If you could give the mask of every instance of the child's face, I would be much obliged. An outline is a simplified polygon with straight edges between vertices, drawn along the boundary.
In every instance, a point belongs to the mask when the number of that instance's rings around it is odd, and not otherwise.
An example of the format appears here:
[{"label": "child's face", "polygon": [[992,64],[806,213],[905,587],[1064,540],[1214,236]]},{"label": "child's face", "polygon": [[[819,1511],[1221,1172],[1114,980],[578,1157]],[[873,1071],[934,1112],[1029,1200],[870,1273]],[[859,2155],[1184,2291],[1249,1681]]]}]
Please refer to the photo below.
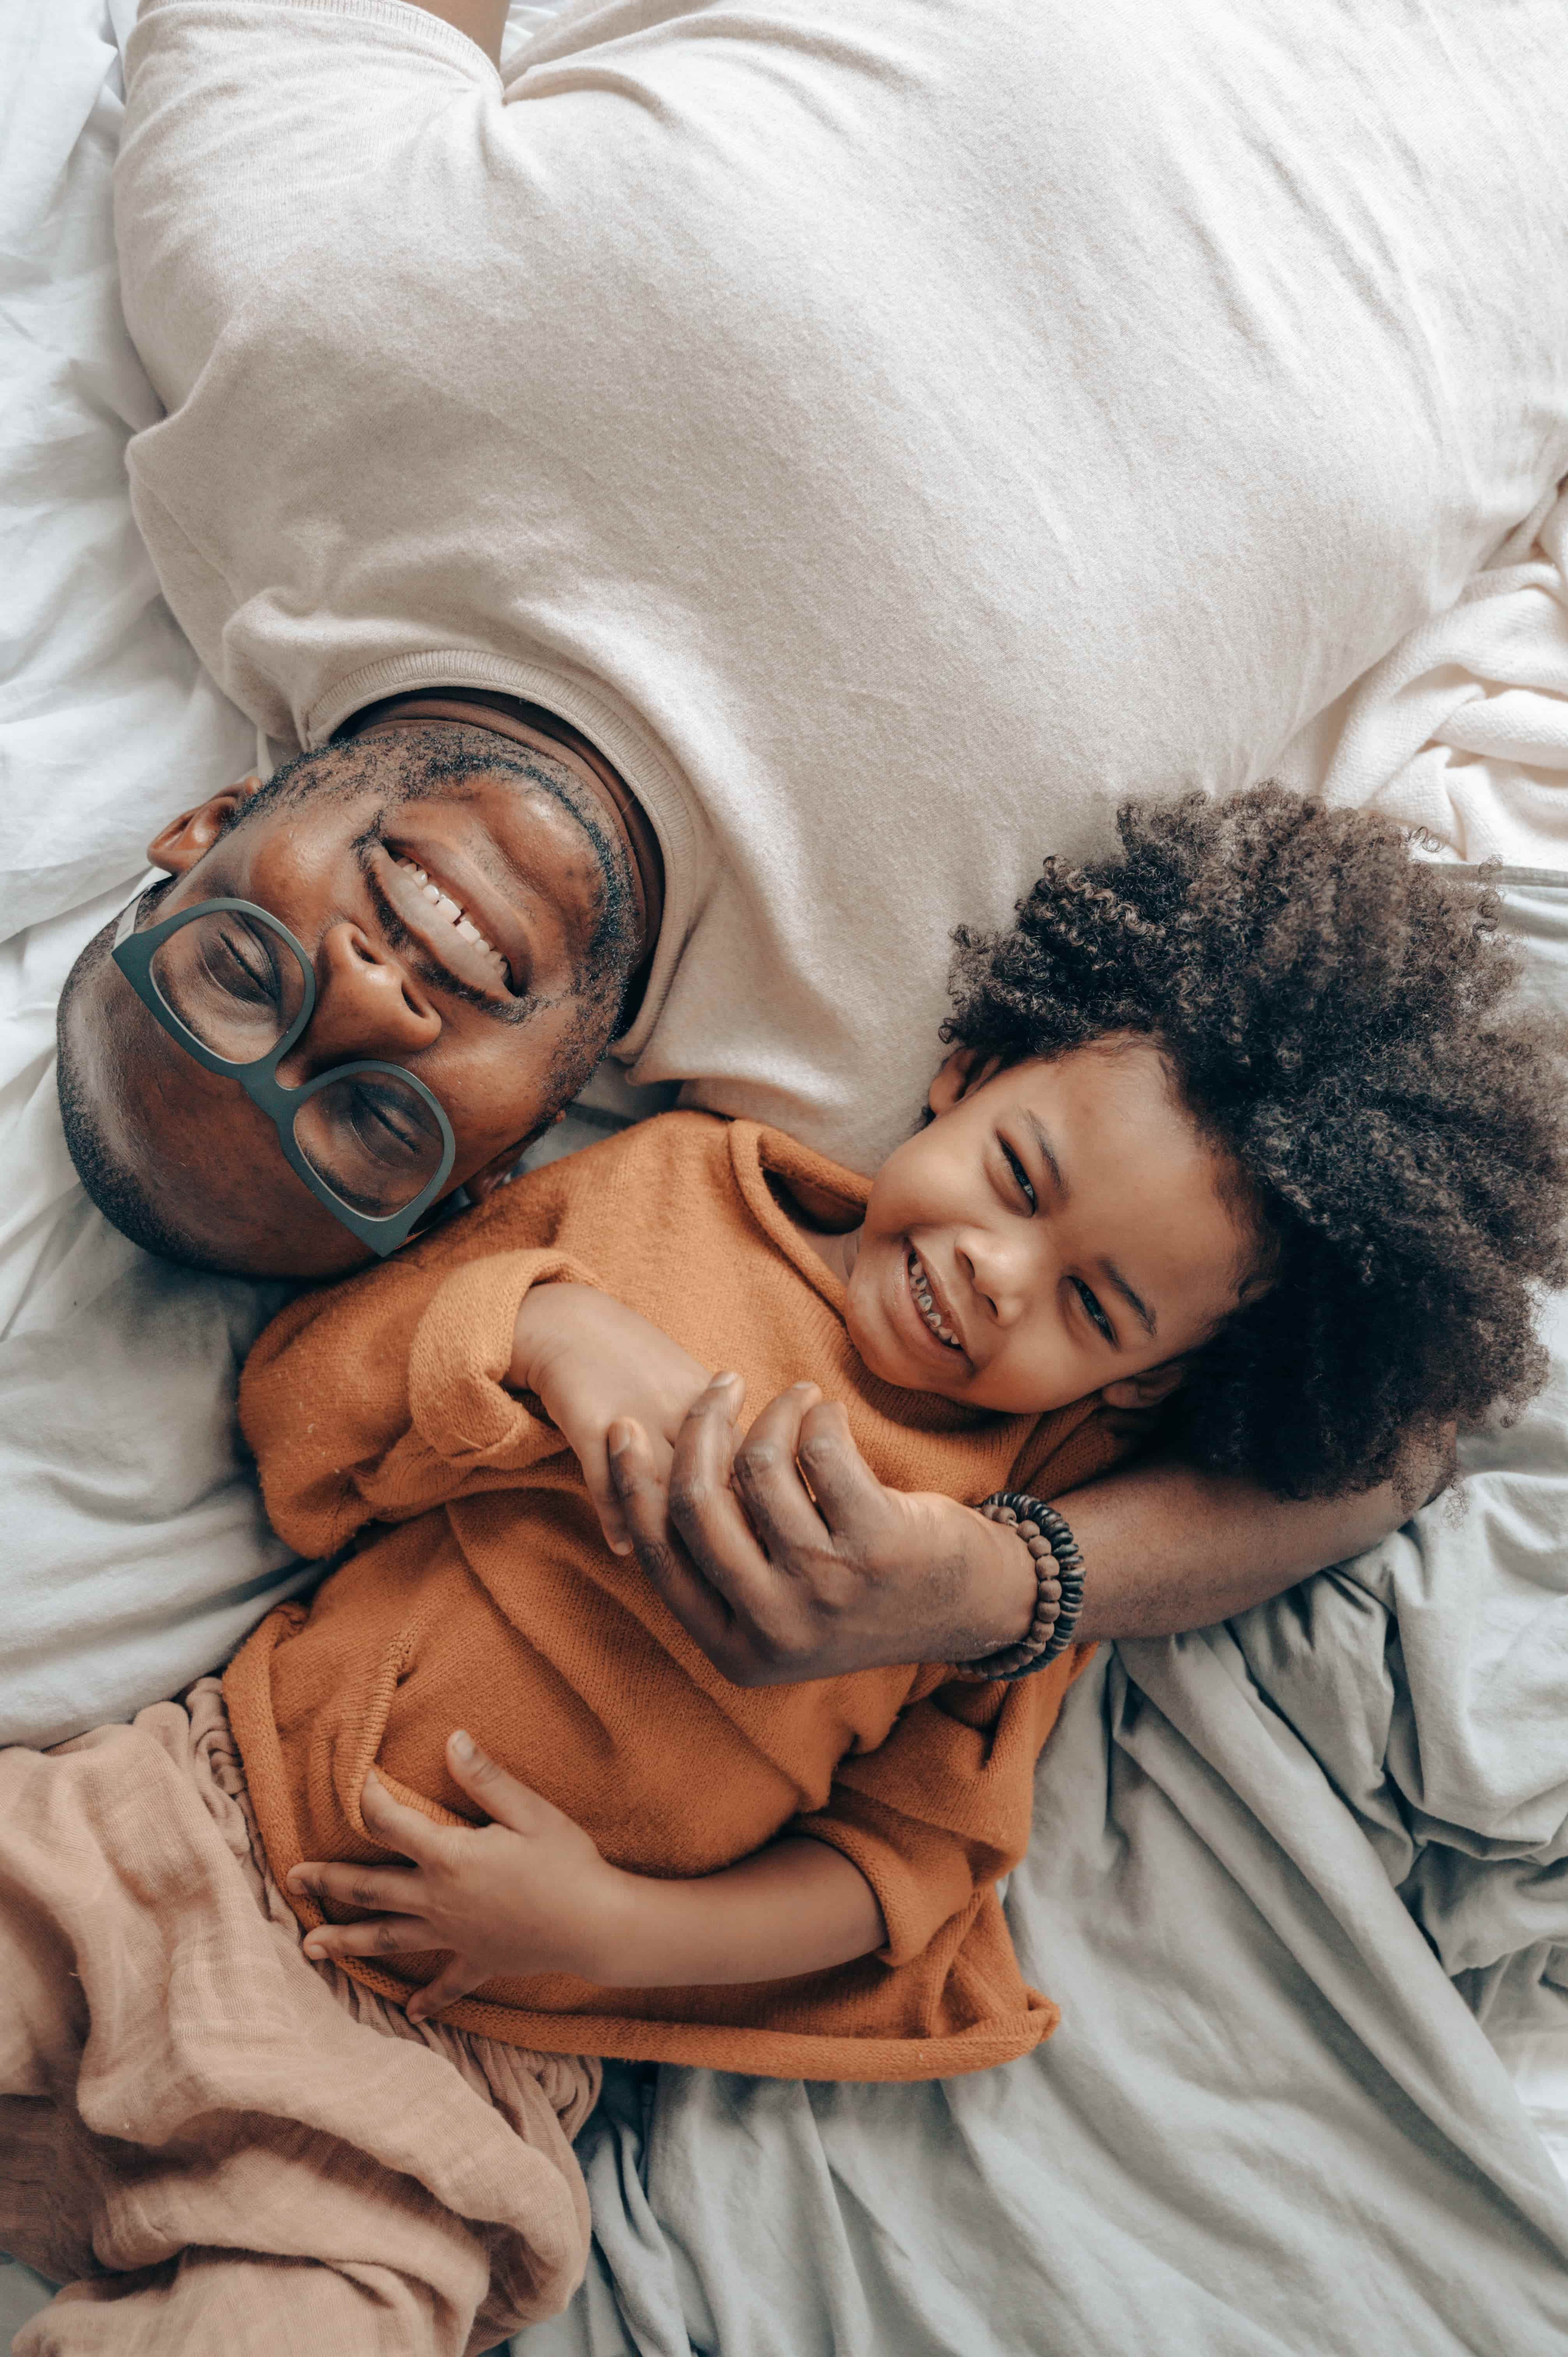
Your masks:
[{"label": "child's face", "polygon": [[1244,1215],[1225,1200],[1226,1165],[1177,1099],[1165,1067],[1149,1042],[1129,1038],[997,1071],[960,1052],[949,1060],[931,1089],[932,1123],[893,1154],[876,1176],[848,1272],[847,1329],[865,1364],[888,1383],[996,1411],[1039,1414],[1107,1387],[1117,1405],[1146,1405],[1179,1381],[1178,1361],[1235,1309],[1258,1265],[1255,1240]]}]

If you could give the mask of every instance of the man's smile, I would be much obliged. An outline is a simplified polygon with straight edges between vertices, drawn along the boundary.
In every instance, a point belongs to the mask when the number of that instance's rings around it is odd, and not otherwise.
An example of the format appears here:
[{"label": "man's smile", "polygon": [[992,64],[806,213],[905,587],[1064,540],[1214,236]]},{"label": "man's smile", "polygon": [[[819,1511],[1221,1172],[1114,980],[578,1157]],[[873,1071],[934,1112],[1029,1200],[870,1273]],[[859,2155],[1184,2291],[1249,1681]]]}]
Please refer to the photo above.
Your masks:
[{"label": "man's smile", "polygon": [[509,1004],[526,991],[530,964],[529,942],[523,927],[491,885],[460,855],[443,844],[438,854],[405,839],[394,847],[372,844],[366,852],[368,871],[402,927],[453,981],[492,1000]]}]

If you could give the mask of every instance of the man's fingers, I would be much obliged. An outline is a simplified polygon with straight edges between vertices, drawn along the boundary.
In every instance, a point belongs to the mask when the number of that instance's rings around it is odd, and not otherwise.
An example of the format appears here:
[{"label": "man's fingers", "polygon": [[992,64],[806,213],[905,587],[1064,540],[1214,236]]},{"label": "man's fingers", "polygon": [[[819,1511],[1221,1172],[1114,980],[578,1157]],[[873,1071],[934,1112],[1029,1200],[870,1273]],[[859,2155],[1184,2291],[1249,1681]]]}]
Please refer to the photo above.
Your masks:
[{"label": "man's fingers", "polygon": [[415,2022],[438,2015],[447,2007],[483,1985],[489,1975],[459,1956],[453,1956],[435,1979],[413,1996],[406,2007],[407,2018]]},{"label": "man's fingers", "polygon": [[293,1868],[286,1878],[292,1891],[379,1914],[414,1915],[420,1909],[423,1878],[417,1868],[377,1867],[338,1862],[306,1862]]},{"label": "man's fingers", "polygon": [[739,1380],[733,1396],[710,1386],[690,1413],[676,1441],[670,1480],[670,1519],[703,1577],[732,1605],[746,1583],[767,1574],[767,1561],[733,1485],[736,1448],[734,1419]]},{"label": "man's fingers", "polygon": [[802,1383],[778,1397],[763,1410],[734,1455],[733,1480],[749,1521],[768,1556],[778,1569],[789,1571],[792,1558],[820,1552],[828,1534],[797,1462],[804,1418],[821,1405],[821,1394],[814,1385]]},{"label": "man's fingers", "polygon": [[795,1445],[797,1457],[815,1500],[817,1512],[835,1537],[870,1527],[886,1510],[886,1493],[866,1465],[854,1442],[845,1409],[840,1402],[820,1402],[809,1409],[800,1421]]},{"label": "man's fingers", "polygon": [[440,1945],[435,1934],[421,1916],[382,1915],[369,1921],[342,1925],[328,1924],[313,1929],[304,1942],[305,1953],[314,1961],[334,1960],[345,1957],[371,1957],[426,1951]]}]

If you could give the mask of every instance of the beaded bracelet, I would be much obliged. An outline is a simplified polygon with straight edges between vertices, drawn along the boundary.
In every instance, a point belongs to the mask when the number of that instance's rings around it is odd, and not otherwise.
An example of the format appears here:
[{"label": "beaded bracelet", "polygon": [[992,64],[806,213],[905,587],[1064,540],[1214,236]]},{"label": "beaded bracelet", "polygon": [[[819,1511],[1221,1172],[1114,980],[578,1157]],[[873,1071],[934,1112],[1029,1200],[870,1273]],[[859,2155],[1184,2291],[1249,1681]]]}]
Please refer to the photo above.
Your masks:
[{"label": "beaded bracelet", "polygon": [[1025,1493],[997,1492],[982,1501],[977,1511],[988,1520],[1014,1527],[1034,1559],[1037,1586],[1034,1620],[1022,1641],[957,1667],[961,1677],[989,1681],[1018,1679],[1041,1669],[1060,1656],[1073,1640],[1083,1598],[1083,1562],[1067,1520],[1052,1507]]}]

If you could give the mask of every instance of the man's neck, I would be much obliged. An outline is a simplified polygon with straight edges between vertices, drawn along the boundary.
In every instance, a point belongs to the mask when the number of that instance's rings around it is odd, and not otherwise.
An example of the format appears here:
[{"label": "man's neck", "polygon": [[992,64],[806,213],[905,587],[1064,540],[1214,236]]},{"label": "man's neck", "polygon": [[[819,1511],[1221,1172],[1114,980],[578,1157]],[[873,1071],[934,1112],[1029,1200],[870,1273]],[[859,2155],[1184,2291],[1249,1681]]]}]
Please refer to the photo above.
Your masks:
[{"label": "man's neck", "polygon": [[625,1021],[633,1019],[657,945],[663,910],[664,870],[658,836],[636,796],[598,748],[568,724],[544,709],[500,693],[445,686],[393,697],[357,713],[340,734],[358,736],[371,728],[420,726],[438,723],[482,726],[525,745],[542,743],[571,758],[574,770],[591,787],[626,849],[639,904],[642,946],[628,996]]}]

